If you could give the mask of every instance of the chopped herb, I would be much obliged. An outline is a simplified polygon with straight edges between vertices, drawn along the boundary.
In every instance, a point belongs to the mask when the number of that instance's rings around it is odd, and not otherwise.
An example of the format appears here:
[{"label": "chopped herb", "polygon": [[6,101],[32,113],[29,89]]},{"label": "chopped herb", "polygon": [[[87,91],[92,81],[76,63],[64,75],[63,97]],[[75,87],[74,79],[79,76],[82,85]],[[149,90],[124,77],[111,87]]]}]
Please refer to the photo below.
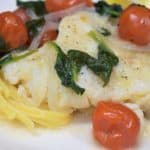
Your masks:
[{"label": "chopped herb", "polygon": [[77,94],[83,94],[83,93],[85,90],[77,85],[75,82],[78,71],[78,68],[74,62],[62,51],[60,47],[58,47],[55,43],[55,47],[57,48],[57,58],[55,66],[56,71],[60,79],[61,79],[62,85],[64,85],[64,86],[72,88]]},{"label": "chopped herb", "polygon": [[101,28],[100,31],[101,34],[105,36],[110,36],[111,34],[111,33],[108,29],[104,28]]},{"label": "chopped herb", "polygon": [[17,5],[17,6],[22,7],[26,9],[28,9],[34,11],[37,16],[43,16],[46,12],[44,1],[38,0],[40,1],[26,1],[18,0],[16,1]]},{"label": "chopped herb", "polygon": [[14,53],[10,53],[6,55],[0,59],[0,68],[1,68],[8,64],[19,61],[20,60],[34,53],[36,51],[31,50],[33,51],[27,51],[26,53],[20,54],[19,55]]},{"label": "chopped herb", "polygon": [[39,32],[39,28],[41,28],[45,23],[45,19],[43,18],[39,18],[41,19],[36,19],[28,21],[26,24],[29,34],[30,38],[33,39]]},{"label": "chopped herb", "polygon": [[96,3],[95,2],[95,6],[96,12],[100,14],[101,15],[106,15],[114,18],[119,17],[121,13],[123,10],[121,6],[117,4],[114,4],[110,5],[106,2],[104,1],[100,1]]},{"label": "chopped herb", "polygon": [[1,36],[0,39],[0,52],[6,50],[7,50],[7,46],[5,41]]}]

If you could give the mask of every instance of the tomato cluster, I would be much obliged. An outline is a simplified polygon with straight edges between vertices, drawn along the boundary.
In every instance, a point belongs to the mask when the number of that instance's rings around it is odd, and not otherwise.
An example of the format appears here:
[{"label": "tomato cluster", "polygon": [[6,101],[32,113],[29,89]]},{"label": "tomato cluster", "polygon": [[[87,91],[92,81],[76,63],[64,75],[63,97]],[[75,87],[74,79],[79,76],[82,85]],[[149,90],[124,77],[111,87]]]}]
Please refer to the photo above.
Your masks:
[{"label": "tomato cluster", "polygon": [[[93,115],[93,132],[96,139],[103,145],[111,149],[116,150],[123,149],[135,145],[137,140],[140,128],[140,123],[138,118],[135,113],[128,108],[120,104],[109,102],[100,102],[97,107]],[[119,19],[118,29],[118,33],[121,38],[128,41],[132,42],[138,45],[143,46],[150,44],[150,9],[144,7],[139,5],[132,5],[125,9],[122,13]],[[29,37],[26,25],[25,25],[27,21],[31,19],[27,14],[26,10],[20,8],[13,12],[6,12],[0,13],[0,37],[4,38],[7,44],[10,49],[14,49],[20,47],[24,45],[29,41]],[[92,0],[45,0],[45,7],[48,12],[53,12],[63,10],[82,3],[86,3],[89,7],[93,5]],[[42,44],[48,40],[54,40],[57,36],[57,31],[49,30],[44,34],[41,43]]]},{"label": "tomato cluster", "polygon": [[[4,39],[9,49],[14,49],[22,46],[30,42],[29,37],[27,29],[25,23],[31,19],[28,15],[25,9],[21,8],[18,8],[16,11],[12,12],[6,12],[0,13],[0,37]],[[87,5],[90,6],[93,4],[91,0],[51,0],[46,0],[45,3],[45,7],[47,11],[48,12],[52,12],[62,10],[80,4],[84,2],[85,4],[85,1]],[[48,30],[43,36],[42,40],[41,41],[41,45],[45,42],[49,40],[53,40],[55,39],[57,35],[57,31],[53,30]]]}]

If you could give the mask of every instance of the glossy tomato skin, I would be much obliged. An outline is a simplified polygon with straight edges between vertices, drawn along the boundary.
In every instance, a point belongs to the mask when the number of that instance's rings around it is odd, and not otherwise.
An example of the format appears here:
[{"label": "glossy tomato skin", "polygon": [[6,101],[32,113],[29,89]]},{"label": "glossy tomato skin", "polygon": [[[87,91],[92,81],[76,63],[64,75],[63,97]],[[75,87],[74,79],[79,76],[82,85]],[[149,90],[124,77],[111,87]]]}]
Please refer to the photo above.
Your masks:
[{"label": "glossy tomato skin", "polygon": [[122,104],[110,102],[100,102],[97,106],[97,107],[93,115],[93,133],[95,137],[103,146],[112,150],[123,150],[126,148],[127,148],[131,147],[135,145],[137,141],[140,129],[140,122],[138,118],[134,112],[128,108],[122,105]]},{"label": "glossy tomato skin", "polygon": [[150,43],[150,9],[143,7],[145,6],[136,5],[132,5],[123,11],[123,12],[119,20],[118,31],[120,37],[125,40],[130,41],[138,45],[144,46]]},{"label": "glossy tomato skin", "polygon": [[49,31],[45,32],[41,40],[40,45],[42,46],[45,42],[55,40],[58,34],[58,31],[54,30],[50,29],[52,30],[47,30]]},{"label": "glossy tomato skin", "polygon": [[0,36],[6,41],[7,45],[10,49],[14,49],[22,46],[27,42],[28,38],[28,33],[26,27],[23,22],[18,16],[11,12],[4,12],[0,14]]},{"label": "glossy tomato skin", "polygon": [[94,6],[93,1],[94,0],[86,0],[86,2],[87,6],[91,7]]},{"label": "glossy tomato skin", "polygon": [[92,6],[93,5],[92,0],[46,0],[45,3],[46,10],[49,12],[57,11],[66,9],[82,3],[85,2],[87,2],[85,3],[89,6]]},{"label": "glossy tomato skin", "polygon": [[14,13],[21,18],[24,23],[25,23],[31,19],[27,13],[27,11],[23,8],[19,8],[15,10]]}]

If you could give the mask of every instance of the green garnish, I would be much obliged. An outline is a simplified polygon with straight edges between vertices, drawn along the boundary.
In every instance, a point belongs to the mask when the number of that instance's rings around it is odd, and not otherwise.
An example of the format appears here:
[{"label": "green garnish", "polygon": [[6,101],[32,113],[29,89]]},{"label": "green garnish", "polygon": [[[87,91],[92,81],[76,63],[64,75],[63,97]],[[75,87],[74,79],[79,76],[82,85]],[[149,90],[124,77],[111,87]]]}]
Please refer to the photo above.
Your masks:
[{"label": "green garnish", "polygon": [[95,40],[98,44],[98,54],[97,58],[95,58],[84,52],[77,50],[69,50],[67,54],[64,53],[59,46],[54,43],[53,44],[55,48],[57,51],[57,58],[55,66],[55,69],[61,81],[62,85],[65,85],[63,86],[71,88],[78,94],[83,94],[85,90],[86,89],[84,89],[80,87],[76,84],[76,80],[80,71],[83,66],[86,66],[93,71],[93,73],[100,77],[104,83],[104,85],[105,87],[108,83],[110,79],[111,74],[113,69],[113,67],[117,65],[119,60],[117,56],[115,56],[115,55],[107,45],[103,37],[103,35],[101,35],[94,31],[89,32],[89,36]]},{"label": "green garnish", "polygon": [[101,28],[100,31],[101,34],[105,36],[110,36],[111,34],[111,33],[108,29],[104,28]]},{"label": "green garnish", "polygon": [[4,39],[0,36],[0,51],[3,51],[8,49],[7,45]]},{"label": "green garnish", "polygon": [[102,35],[101,35],[94,31],[92,31],[88,34],[96,41],[97,41],[99,46],[98,47],[98,57],[99,63],[101,63],[105,69],[98,72],[98,73],[101,77],[104,82],[104,86],[106,86],[110,79],[111,74],[113,67],[117,65],[119,61],[118,57],[116,56],[108,46],[105,41]]},{"label": "green garnish", "polygon": [[62,51],[60,47],[53,43],[57,51],[57,58],[55,66],[56,71],[58,75],[61,80],[62,85],[66,86],[67,87],[71,88],[78,94],[83,94],[84,90],[84,89],[78,86],[75,82],[76,76],[78,72],[78,69],[75,63]]},{"label": "green garnish", "polygon": [[97,1],[99,2],[95,3],[95,6],[96,12],[100,14],[101,15],[105,15],[109,16],[113,18],[119,17],[121,13],[123,10],[121,6],[117,4],[115,4],[109,5],[107,2],[103,1]]},{"label": "green garnish", "polygon": [[45,23],[45,19],[43,18],[39,18],[41,19],[36,19],[28,21],[26,24],[29,34],[30,38],[33,39],[36,35],[37,37],[37,35],[39,32],[39,28],[41,28]]},{"label": "green garnish", "polygon": [[36,51],[34,50],[30,51],[28,51],[23,54],[19,54],[19,55],[14,53],[10,53],[6,55],[0,59],[0,68],[4,67],[4,66],[14,62],[16,62],[20,60],[25,58],[26,57],[34,53]]},{"label": "green garnish", "polygon": [[38,0],[40,1],[27,1],[17,0],[16,2],[17,6],[22,7],[26,9],[33,10],[31,11],[36,12],[34,13],[38,16],[43,16],[46,12],[44,1]]}]

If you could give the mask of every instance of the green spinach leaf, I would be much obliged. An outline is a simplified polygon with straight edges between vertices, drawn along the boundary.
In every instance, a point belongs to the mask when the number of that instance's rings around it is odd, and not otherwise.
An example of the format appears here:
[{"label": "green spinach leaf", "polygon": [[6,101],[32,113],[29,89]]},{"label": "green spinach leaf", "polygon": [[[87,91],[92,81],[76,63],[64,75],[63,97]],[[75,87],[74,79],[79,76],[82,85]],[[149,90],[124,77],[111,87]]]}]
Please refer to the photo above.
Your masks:
[{"label": "green spinach leaf", "polygon": [[67,56],[57,45],[57,60],[55,66],[56,71],[61,81],[64,86],[72,88],[77,94],[83,94],[83,93],[85,90],[77,85],[75,82],[80,71],[82,67],[86,65],[88,68],[92,70],[95,74],[101,78],[104,83],[104,85],[105,87],[108,83],[110,79],[111,74],[113,69],[113,67],[117,65],[119,61],[118,57],[116,56],[108,46],[105,41],[104,36],[94,31],[89,32],[89,36],[95,40],[98,44],[98,54],[97,58],[95,58],[86,53],[82,51],[76,50],[69,50],[67,54]]},{"label": "green spinach leaf", "polygon": [[16,5],[24,8],[27,9],[34,11],[37,16],[43,16],[46,12],[44,1],[38,0],[40,1],[27,1],[17,0],[16,3],[18,4]]},{"label": "green spinach leaf", "polygon": [[99,74],[104,82],[104,86],[107,85],[108,81],[109,82],[113,67],[116,66],[119,60],[118,61],[118,57],[111,53],[107,51],[106,51],[99,45],[98,60],[101,65],[103,65],[103,68],[105,68],[103,71],[102,69],[100,73],[99,71]]},{"label": "green spinach leaf", "polygon": [[64,85],[64,86],[72,88],[77,94],[83,94],[83,93],[85,90],[77,85],[75,82],[76,76],[77,78],[77,74],[79,70],[79,69],[73,61],[60,49],[61,48],[57,46],[57,58],[55,66],[56,71],[60,79],[61,79],[62,85]]},{"label": "green spinach leaf", "polygon": [[108,29],[104,28],[101,28],[100,31],[101,34],[105,36],[110,36],[111,34],[111,33]]},{"label": "green spinach leaf", "polygon": [[103,1],[97,1],[99,2],[95,3],[95,6],[96,12],[100,14],[101,15],[105,15],[109,16],[113,18],[119,17],[121,13],[123,10],[121,6],[117,4],[115,4],[109,5],[107,2]]},{"label": "green spinach leaf", "polygon": [[22,54],[16,54],[11,52],[6,55],[0,59],[0,68],[1,68],[8,64],[19,61],[19,60],[23,59],[28,56],[34,53],[35,52],[37,51],[35,50],[31,50],[33,51],[28,51]]},{"label": "green spinach leaf", "polygon": [[117,65],[119,61],[118,57],[116,56],[108,46],[105,41],[102,35],[97,33],[98,32],[92,31],[88,34],[96,41],[97,41],[99,46],[98,47],[98,62],[103,66],[103,70],[99,70],[96,74],[99,74],[102,79],[104,82],[104,86],[106,86],[110,79],[111,74],[113,67]]},{"label": "green spinach leaf", "polygon": [[8,49],[6,48],[8,48],[6,43],[4,39],[4,37],[3,39],[0,35],[0,52],[6,50]]},{"label": "green spinach leaf", "polygon": [[104,82],[104,86],[107,85],[107,84],[109,81],[113,67],[118,63],[118,58],[116,56],[109,52],[104,50],[101,46],[99,46],[98,55],[98,59],[92,57],[86,53],[76,50],[70,50],[68,53],[68,57],[75,63],[78,68],[79,71],[82,66],[86,65],[97,75],[101,77],[101,78]]},{"label": "green spinach leaf", "polygon": [[39,32],[39,28],[43,26],[45,23],[45,19],[43,18],[39,18],[41,19],[36,19],[28,21],[26,24],[29,34],[30,38],[33,39]]}]

